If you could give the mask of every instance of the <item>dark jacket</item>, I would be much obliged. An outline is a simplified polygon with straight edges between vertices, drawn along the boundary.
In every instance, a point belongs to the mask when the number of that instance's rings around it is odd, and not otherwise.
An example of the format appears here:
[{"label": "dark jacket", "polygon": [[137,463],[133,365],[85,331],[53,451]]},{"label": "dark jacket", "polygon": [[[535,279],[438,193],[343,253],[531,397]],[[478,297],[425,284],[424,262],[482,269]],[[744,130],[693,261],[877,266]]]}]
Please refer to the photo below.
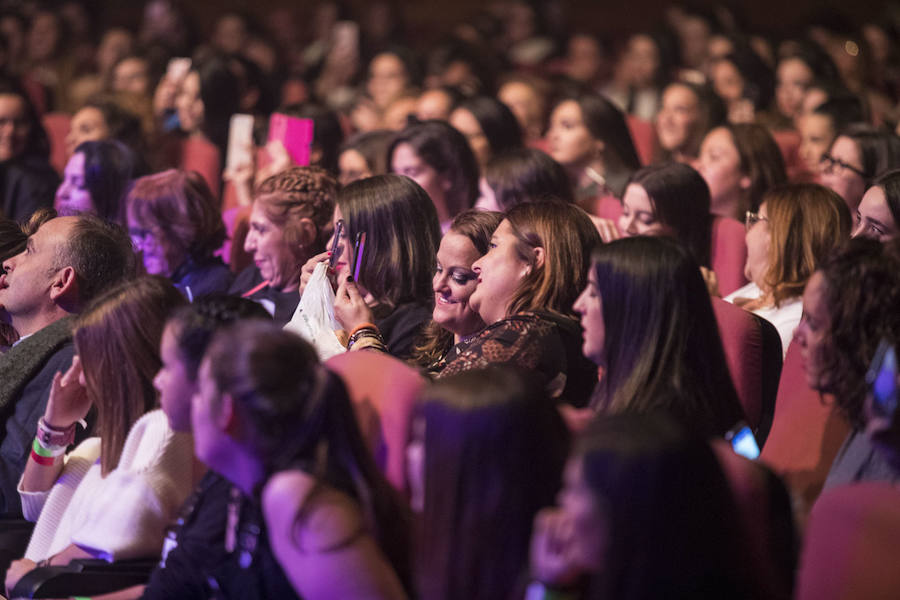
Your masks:
[{"label": "dark jacket", "polygon": [[56,190],[60,182],[59,176],[45,160],[35,157],[13,160],[0,164],[0,213],[10,219],[22,222],[28,219],[34,211],[40,208],[52,208]]},{"label": "dark jacket", "polygon": [[21,517],[21,505],[16,489],[28,458],[39,418],[44,414],[54,375],[58,372],[65,372],[70,367],[74,353],[72,338],[72,317],[67,317],[52,324],[24,339],[0,357],[0,453],[0,516]]}]

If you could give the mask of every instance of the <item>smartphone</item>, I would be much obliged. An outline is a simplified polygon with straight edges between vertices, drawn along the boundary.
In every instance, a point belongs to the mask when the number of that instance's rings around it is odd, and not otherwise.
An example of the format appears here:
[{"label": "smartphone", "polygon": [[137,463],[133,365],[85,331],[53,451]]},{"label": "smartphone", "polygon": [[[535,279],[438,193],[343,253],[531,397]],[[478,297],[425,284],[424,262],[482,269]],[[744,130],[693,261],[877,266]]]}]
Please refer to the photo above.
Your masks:
[{"label": "smartphone", "polygon": [[185,57],[175,57],[170,59],[167,65],[166,78],[173,82],[178,83],[188,74],[192,65],[192,61],[191,58]]},{"label": "smartphone", "polygon": [[226,169],[232,169],[241,165],[253,164],[253,158],[251,154],[253,151],[253,135],[254,119],[252,115],[246,114],[233,114],[230,121],[226,160]]},{"label": "smartphone", "polygon": [[314,129],[313,120],[289,116],[279,113],[272,113],[269,124],[268,141],[277,140],[281,141],[294,163],[301,166],[309,165],[311,145],[313,141]]},{"label": "smartphone", "polygon": [[355,281],[359,282],[359,275],[364,254],[366,239],[366,232],[359,232],[356,237],[356,241],[354,247],[354,251],[352,261],[351,270]]},{"label": "smartphone", "polygon": [[331,254],[329,260],[329,268],[334,269],[340,256],[339,249],[342,236],[344,236],[345,222],[341,219],[336,224],[333,236],[333,242],[330,250]]},{"label": "smartphone", "polygon": [[866,376],[866,382],[872,399],[871,406],[872,416],[892,420],[898,404],[898,393],[897,380],[898,370],[896,348],[884,338],[878,346]]},{"label": "smartphone", "polygon": [[734,452],[742,456],[751,460],[757,459],[761,453],[751,429],[747,424],[742,422],[736,426],[725,435],[726,441],[730,442]]}]

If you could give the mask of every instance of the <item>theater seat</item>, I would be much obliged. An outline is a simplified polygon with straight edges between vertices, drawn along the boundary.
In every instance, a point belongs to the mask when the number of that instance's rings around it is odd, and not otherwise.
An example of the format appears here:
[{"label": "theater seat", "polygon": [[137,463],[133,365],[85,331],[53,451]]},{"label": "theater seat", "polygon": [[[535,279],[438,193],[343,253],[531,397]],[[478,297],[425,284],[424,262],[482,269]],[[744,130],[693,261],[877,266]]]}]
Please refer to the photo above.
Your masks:
[{"label": "theater seat", "polygon": [[747,249],[745,239],[745,228],[743,224],[734,219],[723,217],[714,217],[712,227],[710,260],[712,269],[716,274],[719,285],[719,292],[723,297],[738,289],[747,283],[744,272],[747,255]]},{"label": "theater seat", "polygon": [[650,164],[653,160],[656,144],[656,134],[652,123],[629,114],[626,117],[627,125],[642,166]]},{"label": "theater seat", "polygon": [[767,597],[789,599],[793,590],[797,560],[798,540],[793,520],[790,496],[782,481],[769,469],[761,464],[737,455],[725,440],[714,440],[711,444],[734,497],[745,531],[756,576],[766,589]]},{"label": "theater seat", "polygon": [[850,430],[849,424],[833,407],[833,398],[823,398],[808,386],[802,366],[799,346],[792,341],[785,357],[778,390],[772,427],[759,458],[783,477],[797,500],[804,502],[799,508],[801,514],[807,513],[821,490],[833,460]]},{"label": "theater seat", "polygon": [[405,455],[415,401],[426,382],[417,370],[389,355],[371,351],[344,352],[331,358],[325,364],[344,380],[354,405],[361,430],[388,481],[397,489],[405,494],[408,490],[405,469]]},{"label": "theater seat", "polygon": [[69,114],[60,112],[52,112],[44,115],[41,120],[50,142],[50,163],[57,172],[62,175],[67,160],[65,144],[65,139],[68,135],[71,125],[71,117]]},{"label": "theater seat", "polygon": [[898,541],[900,537],[900,490],[888,484],[877,482],[866,482],[830,489],[822,495],[814,506],[809,519],[798,575],[796,600],[875,600],[900,598],[900,570],[898,566]]},{"label": "theater seat", "polygon": [[760,446],[765,442],[774,414],[777,386],[782,366],[781,342],[776,329],[770,323],[751,313],[718,298],[712,298],[712,304],[720,332],[730,373],[749,424]]},{"label": "theater seat", "polygon": [[206,180],[215,198],[220,198],[221,188],[221,162],[220,153],[217,147],[208,141],[201,138],[189,137],[181,141],[180,150],[179,168],[186,171],[196,171]]}]

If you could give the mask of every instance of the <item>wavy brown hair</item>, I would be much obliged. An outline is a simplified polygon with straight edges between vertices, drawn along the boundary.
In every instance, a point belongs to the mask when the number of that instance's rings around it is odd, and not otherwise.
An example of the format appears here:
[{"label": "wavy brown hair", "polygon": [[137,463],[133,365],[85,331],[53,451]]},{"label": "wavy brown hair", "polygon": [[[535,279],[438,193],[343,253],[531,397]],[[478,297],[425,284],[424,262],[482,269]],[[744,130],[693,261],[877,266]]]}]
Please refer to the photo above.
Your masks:
[{"label": "wavy brown hair", "polygon": [[766,206],[770,234],[769,255],[769,267],[765,277],[765,284],[771,291],[776,306],[789,299],[799,297],[819,263],[825,259],[833,249],[849,238],[851,227],[851,217],[846,204],[837,193],[821,185],[801,183],[776,187],[765,194],[761,200]]},{"label": "wavy brown hair", "polygon": [[763,194],[772,187],[788,182],[783,157],[774,139],[766,127],[754,123],[724,124],[723,127],[730,133],[740,159],[740,171],[750,179],[750,187],[745,191],[741,214],[746,210],[757,211],[761,203]]},{"label": "wavy brown hair", "polygon": [[87,393],[97,410],[97,431],[101,439],[101,471],[103,476],[116,468],[129,430],[140,417],[157,406],[157,395],[152,382],[161,365],[159,353],[160,341],[167,318],[177,308],[185,304],[185,300],[168,279],[160,276],[145,276],[121,284],[100,295],[78,318],[75,325],[74,342],[83,366]]},{"label": "wavy brown hair", "polygon": [[[520,283],[510,302],[507,314],[512,315],[520,312],[541,310],[571,317],[575,317],[572,307],[579,294],[585,288],[592,249],[601,243],[600,236],[587,214],[578,206],[557,201],[546,201],[521,204],[509,210],[505,215],[517,240],[517,252],[524,261],[532,263],[533,267]],[[544,248],[544,261],[541,267],[534,265],[534,254],[532,250],[537,247]]]}]

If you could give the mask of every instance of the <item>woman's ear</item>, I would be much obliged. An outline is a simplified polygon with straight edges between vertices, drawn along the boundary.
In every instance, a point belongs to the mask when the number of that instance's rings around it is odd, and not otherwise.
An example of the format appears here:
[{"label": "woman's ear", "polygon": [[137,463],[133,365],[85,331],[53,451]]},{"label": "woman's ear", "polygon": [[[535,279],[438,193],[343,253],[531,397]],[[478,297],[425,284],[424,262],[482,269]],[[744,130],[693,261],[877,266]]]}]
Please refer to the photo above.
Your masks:
[{"label": "woman's ear", "polygon": [[542,247],[539,246],[532,249],[534,258],[533,265],[537,268],[543,267],[545,260],[545,253]]},{"label": "woman's ear", "polygon": [[739,181],[739,187],[743,190],[748,190],[752,184],[752,179],[748,176],[743,176]]},{"label": "woman's ear", "polygon": [[319,230],[316,224],[308,216],[300,219],[298,226],[300,233],[299,245],[302,247],[307,246],[314,245],[318,236]]}]

